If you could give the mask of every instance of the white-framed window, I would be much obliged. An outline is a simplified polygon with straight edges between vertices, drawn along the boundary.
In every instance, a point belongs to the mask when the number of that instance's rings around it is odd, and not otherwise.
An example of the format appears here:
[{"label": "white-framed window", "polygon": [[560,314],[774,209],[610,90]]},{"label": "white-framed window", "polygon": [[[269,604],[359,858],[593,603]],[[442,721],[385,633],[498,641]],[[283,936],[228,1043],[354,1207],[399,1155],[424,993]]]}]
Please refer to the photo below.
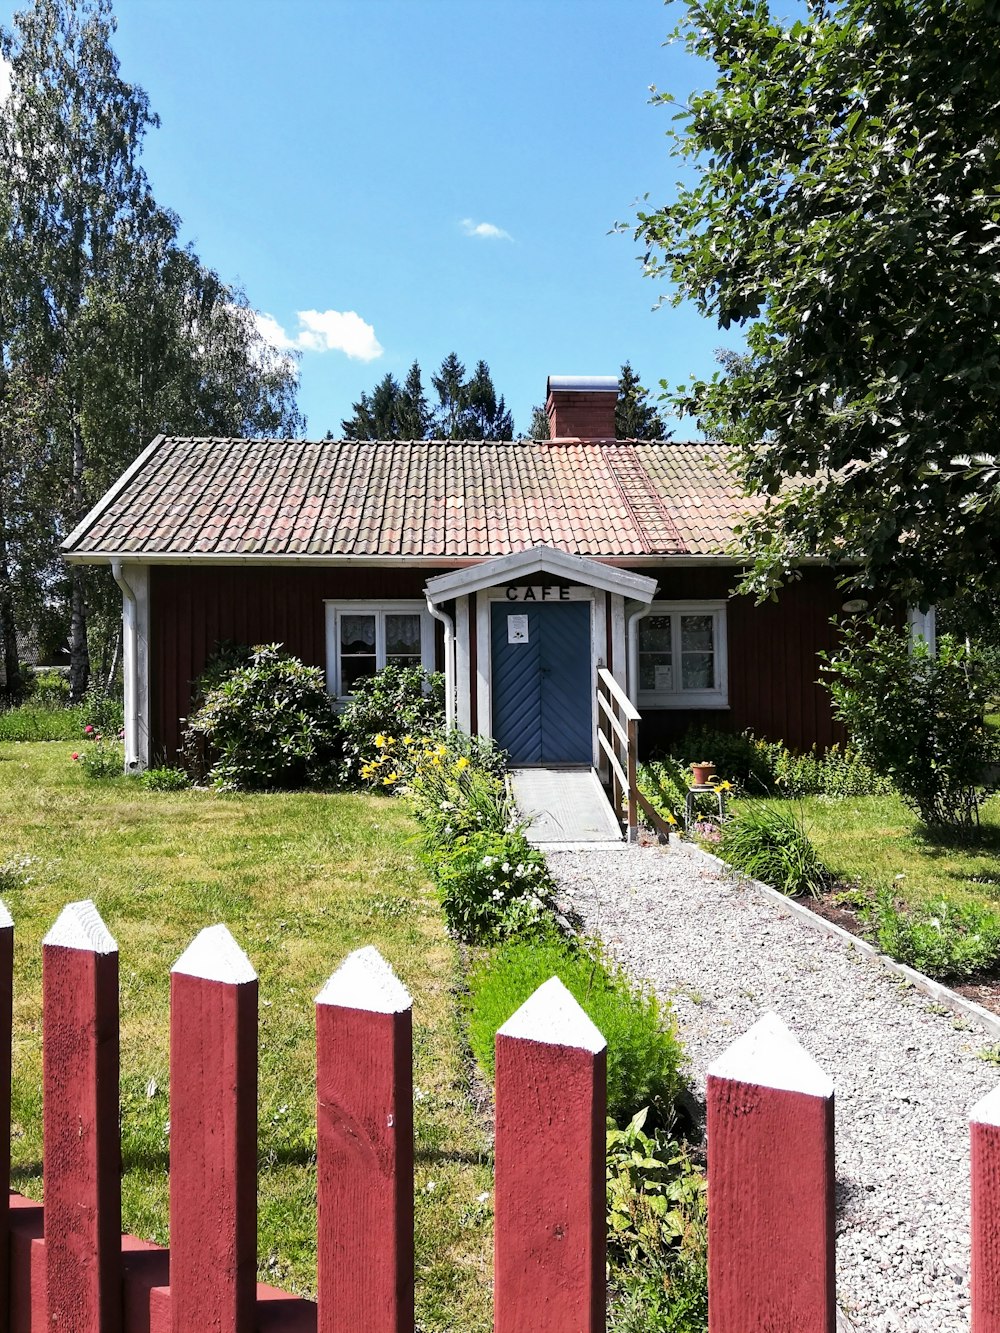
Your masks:
[{"label": "white-framed window", "polygon": [[377,602],[326,602],[327,688],[336,698],[347,698],[358,680],[372,676],[388,663],[421,667],[432,672],[435,663],[434,622],[422,601],[401,600]]},{"label": "white-framed window", "polygon": [[728,706],[728,685],[725,601],[695,602],[657,602],[653,603],[650,613],[638,621],[638,702],[640,707],[665,708],[720,708]]}]

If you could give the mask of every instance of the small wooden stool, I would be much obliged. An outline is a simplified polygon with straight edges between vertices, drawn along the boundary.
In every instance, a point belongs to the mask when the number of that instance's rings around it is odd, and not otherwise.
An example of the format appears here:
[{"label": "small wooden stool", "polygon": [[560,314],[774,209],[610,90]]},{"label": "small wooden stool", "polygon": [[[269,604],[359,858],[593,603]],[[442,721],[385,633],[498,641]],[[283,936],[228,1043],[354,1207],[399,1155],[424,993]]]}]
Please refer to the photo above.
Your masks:
[{"label": "small wooden stool", "polygon": [[725,791],[711,784],[694,784],[688,788],[685,809],[685,831],[689,828],[693,820],[697,799],[700,795],[711,794],[717,797],[720,823],[725,818]]}]

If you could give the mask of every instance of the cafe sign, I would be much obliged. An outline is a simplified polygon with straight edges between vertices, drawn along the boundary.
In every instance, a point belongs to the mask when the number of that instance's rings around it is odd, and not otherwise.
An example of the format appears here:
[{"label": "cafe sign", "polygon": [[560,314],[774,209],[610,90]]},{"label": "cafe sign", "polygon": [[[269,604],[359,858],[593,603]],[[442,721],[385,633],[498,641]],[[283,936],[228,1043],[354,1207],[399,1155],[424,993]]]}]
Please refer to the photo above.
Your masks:
[{"label": "cafe sign", "polygon": [[513,602],[564,602],[572,600],[571,594],[574,590],[566,586],[554,585],[528,585],[507,587],[505,591],[506,600]]}]

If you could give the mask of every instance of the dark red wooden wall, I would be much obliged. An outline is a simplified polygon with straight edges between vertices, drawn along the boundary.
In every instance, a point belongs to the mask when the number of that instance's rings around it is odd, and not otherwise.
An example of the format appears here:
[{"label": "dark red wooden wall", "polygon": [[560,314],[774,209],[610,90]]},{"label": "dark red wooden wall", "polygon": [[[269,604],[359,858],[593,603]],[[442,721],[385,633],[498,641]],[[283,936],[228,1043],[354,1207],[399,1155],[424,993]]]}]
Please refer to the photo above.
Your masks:
[{"label": "dark red wooden wall", "polygon": [[[191,686],[219,641],[246,643],[279,642],[305,662],[326,668],[324,600],[421,598],[427,578],[441,571],[417,567],[337,567],[159,566],[151,570],[150,682],[153,759],[173,755],[180,741],[180,719],[189,712]],[[647,710],[641,728],[642,748],[647,753],[698,722],[723,730],[746,730],[804,749],[817,742],[822,748],[843,737],[841,729],[833,722],[827,693],[819,684],[818,649],[832,647],[835,637],[829,621],[843,600],[830,570],[806,570],[801,580],[787,585],[778,602],[756,607],[749,597],[732,598],[728,604],[729,710]],[[663,600],[725,599],[737,579],[734,569],[650,568],[638,571],[658,578]]]},{"label": "dark red wooden wall", "polygon": [[308,664],[326,669],[324,600],[413,598],[422,600],[427,577],[443,571],[401,567],[375,568],[338,567],[158,566],[150,570],[150,716],[153,760],[174,755],[180,742],[180,719],[189,713],[192,684],[221,640],[244,644],[278,642]]},{"label": "dark red wooden wall", "polygon": [[[846,595],[838,589],[832,570],[803,569],[801,579],[787,584],[776,601],[757,605],[747,595],[729,598],[727,613],[729,710],[645,710],[640,733],[642,750],[647,753],[694,726],[703,724],[713,729],[740,732],[748,729],[761,737],[785,741],[792,749],[824,748],[845,738],[843,730],[833,719],[828,692],[819,683],[820,663],[816,653],[834,647],[836,635],[829,619],[838,612]],[[738,572],[731,569],[645,568],[638,572],[657,577],[660,586],[656,597],[669,601],[727,598],[738,580]]]}]

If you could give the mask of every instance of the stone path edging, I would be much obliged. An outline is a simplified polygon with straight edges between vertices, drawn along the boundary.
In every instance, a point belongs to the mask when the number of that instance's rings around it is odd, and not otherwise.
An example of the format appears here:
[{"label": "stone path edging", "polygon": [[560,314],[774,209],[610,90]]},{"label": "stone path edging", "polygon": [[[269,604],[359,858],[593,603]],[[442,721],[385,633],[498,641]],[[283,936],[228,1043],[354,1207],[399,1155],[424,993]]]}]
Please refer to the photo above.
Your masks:
[{"label": "stone path edging", "polygon": [[780,907],[809,929],[839,939],[897,975],[938,1003],[960,1016],[975,1020],[1000,1042],[1000,1016],[912,968],[881,953],[871,944],[814,912],[801,902],[788,897],[772,887],[743,874],[719,857],[693,844],[679,841],[669,847],[670,854],[678,854],[700,860],[752,889],[776,906]]}]

